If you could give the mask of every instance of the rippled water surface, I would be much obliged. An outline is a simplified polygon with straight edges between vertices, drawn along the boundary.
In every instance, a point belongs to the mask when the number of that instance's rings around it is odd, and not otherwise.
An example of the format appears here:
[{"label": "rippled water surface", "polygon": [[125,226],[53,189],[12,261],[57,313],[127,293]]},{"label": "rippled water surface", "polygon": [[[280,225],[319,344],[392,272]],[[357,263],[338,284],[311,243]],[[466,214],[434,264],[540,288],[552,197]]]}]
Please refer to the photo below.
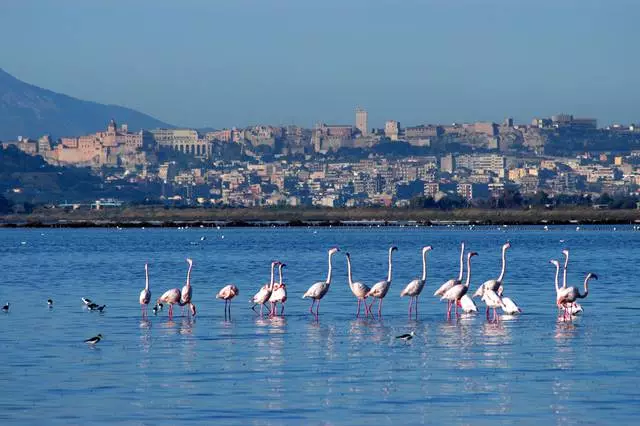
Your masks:
[{"label": "rippled water surface", "polygon": [[[181,424],[189,422],[237,424],[334,424],[497,423],[634,423],[640,413],[640,303],[638,291],[640,232],[621,226],[614,228],[565,227],[549,228],[407,228],[116,230],[0,230],[0,302],[11,302],[10,313],[0,313],[0,419],[1,423],[56,424],[104,423]],[[444,304],[431,295],[437,286],[457,274],[458,246],[463,238],[479,256],[473,259],[471,288],[499,274],[501,244],[511,240],[504,291],[524,309],[522,316],[490,324],[483,314],[447,321]],[[352,255],[354,278],[370,285],[386,277],[386,253],[390,244],[400,247],[394,258],[393,284],[385,302],[383,319],[355,319],[356,302],[346,283],[346,263],[342,252],[334,256],[334,280],[321,305],[319,323],[308,314],[309,301],[300,298],[309,285],[326,277],[326,250],[335,244]],[[186,274],[186,257],[194,258],[193,299],[199,310],[195,321],[181,316],[179,306],[172,322],[165,311],[142,321],[137,298],[144,284],[144,262],[149,262],[153,299],[169,288],[183,286]],[[551,258],[561,259],[564,246],[571,249],[569,284],[581,286],[586,272],[596,272],[600,279],[592,282],[583,315],[565,323],[557,315]],[[247,301],[268,278],[271,259],[286,261],[285,279],[289,294],[284,318],[259,318],[250,310]],[[429,244],[434,247],[428,258],[428,275],[417,321],[407,318],[407,299],[398,297],[403,286],[421,273],[420,248]],[[219,287],[234,282],[242,294],[232,302],[232,321],[224,321],[223,303],[214,297]],[[102,314],[82,308],[83,295],[108,306]],[[100,332],[105,338],[93,349],[81,341]],[[405,345],[393,336],[415,330],[417,336]],[[54,298],[54,309],[47,308],[46,299]]]}]

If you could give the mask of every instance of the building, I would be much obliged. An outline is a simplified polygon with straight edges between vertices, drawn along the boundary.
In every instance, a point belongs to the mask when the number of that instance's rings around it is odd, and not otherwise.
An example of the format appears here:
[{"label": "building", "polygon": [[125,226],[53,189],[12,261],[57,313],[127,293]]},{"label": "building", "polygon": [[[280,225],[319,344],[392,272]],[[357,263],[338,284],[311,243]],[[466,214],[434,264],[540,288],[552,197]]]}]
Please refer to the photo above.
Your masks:
[{"label": "building", "polygon": [[61,142],[50,153],[49,158],[57,162],[62,163],[96,166],[121,166],[142,165],[148,162],[147,152],[153,147],[153,139],[149,133],[144,131],[134,132],[129,132],[126,123],[117,128],[115,121],[111,120],[108,125],[106,131],[99,132],[84,136],[69,138],[61,138]]},{"label": "building", "polygon": [[398,140],[400,132],[400,124],[398,121],[394,120],[388,120],[385,124],[384,132],[386,137],[393,141],[394,141]]},{"label": "building", "polygon": [[155,129],[150,131],[159,149],[178,151],[182,153],[196,157],[207,158],[211,155],[211,144],[209,140],[205,139],[200,139],[197,131],[190,129]]},{"label": "building", "polygon": [[488,184],[468,183],[459,183],[457,186],[457,192],[459,195],[467,200],[478,199],[484,199],[489,198],[490,194],[489,188]]},{"label": "building", "polygon": [[357,107],[356,112],[356,124],[355,126],[362,136],[368,136],[368,114],[366,110]]},{"label": "building", "polygon": [[473,156],[469,155],[462,155],[457,157],[456,158],[456,167],[463,167],[478,173],[492,172],[501,177],[505,175],[506,161],[505,156],[493,155]]},{"label": "building", "polygon": [[452,154],[448,154],[440,158],[440,171],[443,172],[449,173],[453,173],[454,170],[456,165],[455,160]]}]

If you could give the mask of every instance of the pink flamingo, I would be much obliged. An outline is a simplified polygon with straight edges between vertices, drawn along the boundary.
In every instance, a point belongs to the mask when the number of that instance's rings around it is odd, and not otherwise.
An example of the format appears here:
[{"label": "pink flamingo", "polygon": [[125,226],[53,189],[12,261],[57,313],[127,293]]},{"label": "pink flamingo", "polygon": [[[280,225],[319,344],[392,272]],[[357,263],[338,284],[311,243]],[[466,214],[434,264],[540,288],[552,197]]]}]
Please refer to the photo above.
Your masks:
[{"label": "pink flamingo", "polygon": [[412,305],[415,299],[415,307],[416,319],[418,314],[418,297],[425,286],[427,273],[427,263],[426,261],[427,253],[432,250],[432,246],[427,246],[422,248],[422,277],[412,281],[404,288],[400,294],[401,297],[410,296],[409,309],[409,317],[411,317]]},{"label": "pink flamingo", "polygon": [[184,314],[184,305],[191,305],[192,295],[192,287],[190,282],[191,274],[193,263],[192,259],[188,258],[186,260],[189,265],[187,275],[186,284],[182,287],[180,304],[182,307]]},{"label": "pink flamingo", "polygon": [[351,290],[354,295],[358,300],[356,318],[359,316],[361,304],[364,303],[365,309],[365,316],[371,313],[370,309],[367,305],[366,301],[367,295],[370,290],[368,286],[361,282],[354,282],[352,278],[352,268],[351,264],[350,253],[346,253],[348,278],[348,283]]},{"label": "pink flamingo", "polygon": [[140,302],[143,317],[146,316],[147,310],[148,305],[151,298],[151,293],[149,287],[148,264],[145,263],[145,278],[146,282],[145,287],[140,293],[139,298],[139,304]]},{"label": "pink flamingo", "polygon": [[263,285],[257,293],[253,297],[249,302],[253,303],[252,309],[255,313],[255,306],[259,304],[261,307],[260,312],[260,316],[264,315],[263,314],[263,310],[264,304],[268,302],[270,298],[274,288],[274,270],[276,265],[281,262],[276,261],[271,262],[271,268],[270,283]]},{"label": "pink flamingo", "polygon": [[221,289],[216,296],[216,299],[223,299],[225,302],[225,319],[227,319],[227,310],[228,312],[228,318],[231,319],[230,306],[230,302],[235,296],[239,295],[239,290],[234,284],[229,284]]},{"label": "pink flamingo", "polygon": [[[447,281],[443,284],[434,292],[434,296],[442,296],[450,289],[454,286],[462,283],[463,276],[464,256],[465,244],[463,241],[461,245],[459,273],[458,277]],[[451,307],[449,301],[448,306],[448,311],[450,311]]]},{"label": "pink flamingo", "polygon": [[[328,250],[328,273],[326,281],[322,282],[317,282],[312,285],[304,294],[302,298],[307,298],[307,297],[312,299],[312,304],[310,308],[310,311],[315,317],[317,321],[318,319],[320,300],[325,296],[329,289],[331,283],[332,273],[332,255],[339,251],[339,248],[335,247]],[[313,307],[316,301],[318,302],[315,314],[314,312]]]},{"label": "pink flamingo", "polygon": [[588,283],[590,279],[598,279],[597,275],[593,273],[589,272],[586,277],[584,281],[584,292],[582,295],[577,287],[569,287],[561,289],[557,296],[557,304],[565,306],[565,315],[569,313],[573,303],[579,298],[586,298],[588,295]]},{"label": "pink flamingo", "polygon": [[176,288],[167,290],[164,294],[157,299],[156,304],[162,307],[163,304],[169,304],[169,318],[171,319],[173,316],[173,305],[176,304],[180,305],[181,293],[180,288]]},{"label": "pink flamingo", "polygon": [[449,319],[450,315],[452,306],[455,305],[455,311],[456,317],[458,314],[458,307],[460,303],[460,300],[468,291],[470,283],[471,271],[471,257],[479,255],[475,252],[470,252],[467,256],[467,277],[465,285],[459,284],[455,285],[448,290],[441,298],[441,300],[448,300],[448,307],[447,316]]},{"label": "pink flamingo", "polygon": [[396,246],[389,247],[388,256],[388,272],[387,279],[379,282],[373,285],[367,295],[379,299],[378,313],[378,317],[381,318],[383,300],[387,293],[390,287],[392,279],[392,253],[398,250]]},{"label": "pink flamingo", "polygon": [[271,316],[277,316],[277,303],[281,303],[281,310],[280,315],[282,316],[284,312],[284,304],[287,299],[287,293],[286,286],[283,282],[283,275],[282,270],[286,265],[286,264],[279,262],[279,282],[274,286],[269,301],[272,303]]}]

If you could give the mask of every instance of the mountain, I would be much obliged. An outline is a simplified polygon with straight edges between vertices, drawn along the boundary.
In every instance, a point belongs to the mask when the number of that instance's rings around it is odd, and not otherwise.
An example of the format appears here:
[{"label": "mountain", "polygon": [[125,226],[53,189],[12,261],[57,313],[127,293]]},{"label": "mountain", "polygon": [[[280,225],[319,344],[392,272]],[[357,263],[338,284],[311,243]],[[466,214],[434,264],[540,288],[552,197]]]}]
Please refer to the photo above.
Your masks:
[{"label": "mountain", "polygon": [[21,81],[0,68],[0,140],[14,140],[19,136],[25,136],[36,139],[44,134],[50,134],[55,138],[65,136],[77,136],[92,133],[105,128],[110,119],[115,119],[117,123],[127,123],[131,131],[161,127],[174,127],[150,116],[128,108],[114,105],[106,105],[78,99],[38,87]]}]

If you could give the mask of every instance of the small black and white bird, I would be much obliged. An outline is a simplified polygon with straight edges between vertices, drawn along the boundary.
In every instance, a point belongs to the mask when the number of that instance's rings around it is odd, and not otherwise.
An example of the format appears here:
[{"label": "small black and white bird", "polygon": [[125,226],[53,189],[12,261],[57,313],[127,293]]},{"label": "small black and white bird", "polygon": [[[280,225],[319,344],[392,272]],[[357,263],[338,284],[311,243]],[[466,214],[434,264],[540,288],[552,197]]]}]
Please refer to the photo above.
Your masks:
[{"label": "small black and white bird", "polygon": [[84,297],[82,297],[82,300],[85,305],[88,306],[94,303],[89,299]]},{"label": "small black and white bird", "polygon": [[52,308],[53,306],[53,301],[52,299],[48,299],[47,302],[49,308]]},{"label": "small black and white bird", "polygon": [[403,334],[395,337],[397,338],[395,339],[401,339],[405,341],[409,341],[410,340],[415,336],[415,332],[413,331],[411,331],[411,332],[407,334]]},{"label": "small black and white bird", "polygon": [[8,302],[2,307],[2,311],[4,312],[8,312],[9,310],[10,303]]},{"label": "small black and white bird", "polygon": [[154,305],[154,306],[152,310],[155,316],[156,315],[157,315],[158,310],[160,309],[158,304]]},{"label": "small black and white bird", "polygon": [[106,306],[107,305],[100,305],[102,306],[93,303],[92,304],[88,306],[88,308],[90,311],[94,311],[96,310],[102,312]]},{"label": "small black and white bird", "polygon": [[104,337],[100,334],[97,335],[88,339],[84,340],[84,344],[85,343],[89,345],[95,345]]},{"label": "small black and white bird", "polygon": [[88,304],[87,303],[87,308],[90,310],[94,310],[98,308],[100,306],[97,304],[92,302]]}]

